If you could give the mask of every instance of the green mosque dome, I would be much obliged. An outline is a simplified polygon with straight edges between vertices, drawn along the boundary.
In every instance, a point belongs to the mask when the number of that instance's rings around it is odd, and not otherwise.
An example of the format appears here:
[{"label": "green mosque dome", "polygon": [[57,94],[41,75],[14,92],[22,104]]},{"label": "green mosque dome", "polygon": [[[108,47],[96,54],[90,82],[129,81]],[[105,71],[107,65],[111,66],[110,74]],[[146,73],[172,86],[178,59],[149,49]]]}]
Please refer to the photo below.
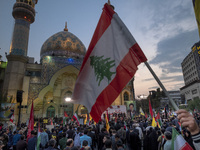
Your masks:
[{"label": "green mosque dome", "polygon": [[46,40],[42,46],[40,53],[40,55],[41,59],[46,56],[55,56],[77,58],[83,58],[85,54],[86,50],[85,46],[83,44],[80,39],[73,34],[69,32],[68,31],[66,28],[65,30],[57,33],[53,35]]}]

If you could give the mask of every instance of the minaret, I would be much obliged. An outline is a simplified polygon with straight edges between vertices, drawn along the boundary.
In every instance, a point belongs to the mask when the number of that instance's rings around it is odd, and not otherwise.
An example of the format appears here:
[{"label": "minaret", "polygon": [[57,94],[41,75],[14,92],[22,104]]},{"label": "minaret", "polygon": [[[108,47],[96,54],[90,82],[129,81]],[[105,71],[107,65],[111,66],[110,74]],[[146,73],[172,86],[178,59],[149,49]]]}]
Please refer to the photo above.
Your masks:
[{"label": "minaret", "polygon": [[15,100],[17,90],[22,90],[24,75],[25,75],[26,65],[28,61],[27,53],[28,49],[29,32],[30,28],[30,24],[34,22],[35,18],[35,11],[34,7],[37,2],[37,0],[16,0],[16,2],[13,7],[13,11],[12,14],[15,20],[15,22],[12,39],[10,47],[10,50],[9,55],[7,55],[8,64],[7,65],[5,77],[4,82],[4,88],[3,86],[4,92],[5,92],[9,95],[7,96],[13,96],[14,100]]}]

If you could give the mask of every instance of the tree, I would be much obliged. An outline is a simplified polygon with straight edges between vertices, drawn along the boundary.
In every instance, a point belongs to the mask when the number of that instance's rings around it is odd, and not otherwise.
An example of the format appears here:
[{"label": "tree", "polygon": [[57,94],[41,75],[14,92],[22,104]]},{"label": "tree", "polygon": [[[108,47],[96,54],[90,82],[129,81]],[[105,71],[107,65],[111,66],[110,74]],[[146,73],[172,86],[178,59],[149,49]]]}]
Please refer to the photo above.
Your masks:
[{"label": "tree", "polygon": [[159,109],[160,105],[160,101],[163,94],[162,93],[160,90],[160,88],[156,88],[158,89],[155,91],[150,91],[150,93],[148,97],[149,100],[150,98],[151,102],[152,108],[157,109]]},{"label": "tree", "polygon": [[194,99],[188,102],[188,109],[193,111],[195,109],[200,109],[200,101],[199,97],[195,97]]}]

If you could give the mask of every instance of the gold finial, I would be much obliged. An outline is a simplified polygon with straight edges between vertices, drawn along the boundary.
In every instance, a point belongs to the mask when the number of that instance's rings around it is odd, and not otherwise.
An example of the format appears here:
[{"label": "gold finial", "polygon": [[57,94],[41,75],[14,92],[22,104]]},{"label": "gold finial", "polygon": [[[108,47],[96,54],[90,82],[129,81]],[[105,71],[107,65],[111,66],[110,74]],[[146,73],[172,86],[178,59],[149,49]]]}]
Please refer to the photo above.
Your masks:
[{"label": "gold finial", "polygon": [[110,0],[108,0],[108,6],[109,4],[114,11],[114,7],[115,6],[111,5]]},{"label": "gold finial", "polygon": [[67,24],[67,22],[65,22],[65,26],[64,31],[68,31]]}]

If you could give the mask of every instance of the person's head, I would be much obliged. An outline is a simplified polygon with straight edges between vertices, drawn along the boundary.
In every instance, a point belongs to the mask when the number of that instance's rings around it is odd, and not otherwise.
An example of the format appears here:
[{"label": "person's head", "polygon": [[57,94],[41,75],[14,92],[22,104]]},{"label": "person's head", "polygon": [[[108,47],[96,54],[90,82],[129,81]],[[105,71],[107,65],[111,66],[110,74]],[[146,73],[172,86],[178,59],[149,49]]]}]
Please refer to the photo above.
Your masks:
[{"label": "person's head", "polygon": [[112,148],[112,141],[109,139],[108,138],[105,142],[105,148]]},{"label": "person's head", "polygon": [[69,129],[72,130],[72,126],[70,124]]},{"label": "person's head", "polygon": [[105,135],[103,139],[103,143],[105,143],[106,139],[107,140],[111,138],[107,135]]},{"label": "person's head", "polygon": [[88,129],[84,129],[84,135],[87,135],[88,133]]},{"label": "person's head", "polygon": [[135,104],[131,103],[129,104],[129,108],[132,112],[133,111],[134,105]]},{"label": "person's head", "polygon": [[33,129],[31,132],[31,135],[35,135],[35,131]]},{"label": "person's head", "polygon": [[24,135],[21,135],[20,139],[23,140],[24,140],[25,136],[24,138]]},{"label": "person's head", "polygon": [[83,147],[88,146],[88,141],[84,140],[82,144]]},{"label": "person's head", "polygon": [[117,131],[116,133],[116,130],[112,130],[112,135],[116,135]]},{"label": "person's head", "polygon": [[161,133],[164,134],[165,130],[164,128],[161,128]]},{"label": "person's head", "polygon": [[80,131],[80,127],[77,127],[77,130],[76,130],[78,134]]},{"label": "person's head", "polygon": [[166,140],[171,140],[172,139],[172,135],[171,132],[167,131],[164,133]]},{"label": "person's head", "polygon": [[66,133],[64,133],[66,132],[62,133],[63,137],[66,137]]},{"label": "person's head", "polygon": [[73,147],[73,139],[68,139],[66,145],[68,147]]},{"label": "person's head", "polygon": [[115,141],[118,141],[120,137],[119,134],[116,134],[115,137]]},{"label": "person's head", "polygon": [[74,146],[74,147],[71,148],[71,150],[80,150],[78,148]]},{"label": "person's head", "polygon": [[55,147],[56,143],[56,140],[55,139],[51,139],[49,142],[49,146],[51,147]]},{"label": "person's head", "polygon": [[118,140],[116,144],[117,148],[119,148],[123,147],[123,144],[121,140]]},{"label": "person's head", "polygon": [[104,129],[103,127],[101,130],[102,133],[106,131],[105,127]]},{"label": "person's head", "polygon": [[22,136],[23,133],[21,129],[19,132],[19,134],[21,134]]}]

